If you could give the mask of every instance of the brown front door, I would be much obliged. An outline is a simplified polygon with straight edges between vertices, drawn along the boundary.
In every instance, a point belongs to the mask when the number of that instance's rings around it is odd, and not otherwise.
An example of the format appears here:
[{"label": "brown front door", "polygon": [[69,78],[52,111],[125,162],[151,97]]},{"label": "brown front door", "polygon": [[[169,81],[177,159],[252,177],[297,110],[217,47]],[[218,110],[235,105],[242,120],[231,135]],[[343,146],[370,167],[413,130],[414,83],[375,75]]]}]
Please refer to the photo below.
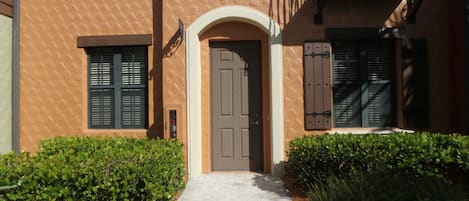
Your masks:
[{"label": "brown front door", "polygon": [[260,74],[261,70],[260,42],[210,42],[211,58],[211,113],[212,171],[261,171],[263,162],[262,153],[262,135],[261,78]]}]

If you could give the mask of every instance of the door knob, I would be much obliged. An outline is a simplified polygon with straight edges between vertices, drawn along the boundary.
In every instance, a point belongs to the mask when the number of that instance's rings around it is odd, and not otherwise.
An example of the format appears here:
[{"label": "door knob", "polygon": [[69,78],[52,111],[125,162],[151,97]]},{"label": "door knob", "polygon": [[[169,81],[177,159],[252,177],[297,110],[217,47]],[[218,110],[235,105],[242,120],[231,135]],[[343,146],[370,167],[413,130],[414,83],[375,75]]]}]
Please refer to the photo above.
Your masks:
[{"label": "door knob", "polygon": [[261,120],[256,120],[252,122],[251,125],[255,126],[259,126],[261,122],[259,121]]}]

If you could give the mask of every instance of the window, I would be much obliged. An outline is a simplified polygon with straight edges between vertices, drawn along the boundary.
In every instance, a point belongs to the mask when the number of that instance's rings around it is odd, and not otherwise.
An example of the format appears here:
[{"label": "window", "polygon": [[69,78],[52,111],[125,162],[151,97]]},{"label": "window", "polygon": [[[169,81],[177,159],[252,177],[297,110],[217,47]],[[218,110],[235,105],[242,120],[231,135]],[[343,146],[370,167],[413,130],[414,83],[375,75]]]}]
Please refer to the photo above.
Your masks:
[{"label": "window", "polygon": [[395,86],[395,57],[393,42],[384,40],[380,41],[336,41],[332,43],[333,61],[332,73],[333,85],[333,109],[334,127],[386,127],[393,126],[395,121],[395,111],[394,106],[395,100],[394,90]]},{"label": "window", "polygon": [[145,128],[147,124],[147,46],[133,46],[131,47],[113,47],[91,48],[87,48],[88,58],[88,108],[89,128],[102,129],[110,129]]}]

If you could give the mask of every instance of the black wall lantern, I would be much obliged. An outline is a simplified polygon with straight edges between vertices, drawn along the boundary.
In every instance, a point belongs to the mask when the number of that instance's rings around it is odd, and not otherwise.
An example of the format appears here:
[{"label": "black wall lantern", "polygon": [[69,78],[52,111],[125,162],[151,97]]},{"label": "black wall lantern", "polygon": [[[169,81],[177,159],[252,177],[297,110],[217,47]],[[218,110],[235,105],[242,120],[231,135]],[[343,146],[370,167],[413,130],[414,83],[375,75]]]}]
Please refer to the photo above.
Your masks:
[{"label": "black wall lantern", "polygon": [[178,19],[178,29],[179,37],[181,41],[184,39],[184,24],[182,20],[180,19]]},{"label": "black wall lantern", "polygon": [[408,0],[407,2],[408,12],[405,18],[408,24],[415,24],[416,22],[416,16],[422,2],[422,0]]}]

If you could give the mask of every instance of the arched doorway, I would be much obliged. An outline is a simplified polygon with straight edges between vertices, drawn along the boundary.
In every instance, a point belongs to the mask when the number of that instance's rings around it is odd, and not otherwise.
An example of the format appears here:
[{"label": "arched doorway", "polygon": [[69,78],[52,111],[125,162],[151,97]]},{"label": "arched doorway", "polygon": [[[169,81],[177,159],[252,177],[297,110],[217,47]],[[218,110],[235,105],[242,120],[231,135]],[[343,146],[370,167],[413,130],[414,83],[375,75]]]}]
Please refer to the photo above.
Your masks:
[{"label": "arched doorway", "polygon": [[256,26],[269,35],[269,59],[270,117],[270,122],[264,122],[270,124],[271,170],[273,175],[281,176],[282,172],[281,162],[284,158],[284,140],[283,89],[282,43],[280,26],[273,20],[266,15],[258,11],[251,8],[239,6],[225,6],[213,10],[197,18],[187,29],[186,48],[187,93],[188,157],[189,177],[199,176],[202,171],[202,85],[200,35],[206,30],[213,26],[223,22],[237,21],[247,23]]}]

